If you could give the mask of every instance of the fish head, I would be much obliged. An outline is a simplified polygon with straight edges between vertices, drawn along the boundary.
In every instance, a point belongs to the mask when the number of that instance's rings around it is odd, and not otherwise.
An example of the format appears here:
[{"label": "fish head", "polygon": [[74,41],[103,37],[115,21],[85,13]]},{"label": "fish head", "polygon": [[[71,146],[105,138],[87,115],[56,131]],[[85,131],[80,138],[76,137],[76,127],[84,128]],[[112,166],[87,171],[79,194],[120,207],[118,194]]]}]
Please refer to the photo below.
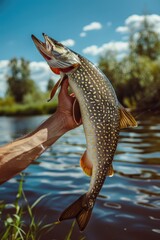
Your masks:
[{"label": "fish head", "polygon": [[44,42],[41,41],[33,35],[32,36],[33,41],[41,54],[47,62],[52,71],[57,74],[64,73],[69,73],[75,70],[80,64],[80,60],[77,54],[72,51],[61,43],[51,38],[45,34],[43,32]]}]

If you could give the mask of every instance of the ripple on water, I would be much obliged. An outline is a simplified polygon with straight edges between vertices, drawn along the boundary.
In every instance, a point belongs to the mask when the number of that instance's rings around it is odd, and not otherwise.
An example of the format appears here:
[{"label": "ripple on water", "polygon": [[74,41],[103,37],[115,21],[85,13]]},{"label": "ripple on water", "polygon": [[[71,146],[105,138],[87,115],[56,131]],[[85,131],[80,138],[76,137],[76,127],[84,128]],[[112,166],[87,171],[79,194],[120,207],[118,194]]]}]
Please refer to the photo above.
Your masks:
[{"label": "ripple on water", "polygon": [[[159,183],[160,175],[160,152],[159,148],[160,144],[160,119],[158,116],[149,118],[147,115],[145,119],[140,121],[140,126],[137,128],[125,130],[121,132],[118,147],[115,155],[113,164],[115,172],[113,178],[107,178],[98,198],[97,199],[91,220],[84,234],[80,233],[76,225],[73,232],[73,239],[80,239],[84,237],[89,240],[107,240],[105,239],[116,240],[119,235],[124,240],[133,240],[150,239],[159,240],[160,236],[160,187]],[[46,217],[46,223],[56,221],[61,211],[75,200],[82,194],[86,192],[89,186],[90,178],[84,175],[79,166],[79,160],[86,148],[86,143],[82,128],[82,126],[66,134],[61,138],[49,149],[33,164],[25,170],[26,175],[24,185],[24,190],[27,196],[29,202],[34,202],[39,196],[50,193],[39,204],[36,209],[36,213],[40,219]],[[1,118],[0,135],[0,145],[10,141],[15,137],[23,134],[29,131],[44,120],[47,117],[30,117],[26,118]],[[0,187],[1,193],[1,200],[9,201],[9,203],[13,202],[15,198],[18,186],[17,180],[20,177],[16,177],[11,180]],[[66,221],[56,227],[53,232],[45,236],[44,240],[54,238],[59,240],[64,239],[70,228],[72,221]]]}]

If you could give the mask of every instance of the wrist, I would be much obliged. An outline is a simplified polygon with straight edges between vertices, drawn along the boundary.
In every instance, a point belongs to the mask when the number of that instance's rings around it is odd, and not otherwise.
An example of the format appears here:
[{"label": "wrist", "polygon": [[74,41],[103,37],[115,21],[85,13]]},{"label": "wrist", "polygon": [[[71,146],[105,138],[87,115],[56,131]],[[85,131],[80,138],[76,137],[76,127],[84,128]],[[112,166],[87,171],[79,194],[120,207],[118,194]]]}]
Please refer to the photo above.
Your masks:
[{"label": "wrist", "polygon": [[59,127],[60,134],[62,135],[69,131],[73,129],[74,127],[72,123],[73,123],[73,120],[70,115],[65,112],[61,111],[60,112],[58,108],[57,111],[55,113],[56,122],[58,123]]}]

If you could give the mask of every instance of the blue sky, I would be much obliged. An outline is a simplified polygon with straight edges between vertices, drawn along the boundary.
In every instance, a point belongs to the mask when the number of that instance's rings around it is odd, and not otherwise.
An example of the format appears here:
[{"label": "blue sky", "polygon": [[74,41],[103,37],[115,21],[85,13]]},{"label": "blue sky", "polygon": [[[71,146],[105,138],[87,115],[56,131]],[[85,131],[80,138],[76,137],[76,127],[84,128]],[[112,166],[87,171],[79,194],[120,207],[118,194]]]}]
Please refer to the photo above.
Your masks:
[{"label": "blue sky", "polygon": [[[38,73],[41,74],[41,80],[39,80],[45,86],[43,79],[50,76],[47,68],[42,63],[43,59],[35,47],[31,39],[31,33],[42,39],[41,33],[44,32],[57,40],[62,41],[72,49],[88,58],[92,61],[96,63],[100,54],[107,50],[115,48],[122,56],[127,49],[127,35],[130,27],[140,27],[141,17],[143,14],[151,15],[150,22],[158,22],[157,28],[160,34],[160,0],[84,0],[11,0],[0,0],[0,90],[4,85],[4,76],[6,72],[7,61],[14,57],[18,58],[23,57],[27,60],[33,62],[31,66],[33,76],[38,79]],[[40,62],[41,68],[40,67],[37,62]],[[45,75],[45,70],[48,75]]]},{"label": "blue sky", "polygon": [[[18,57],[23,57],[31,61],[41,61],[42,58],[35,48],[30,37],[32,33],[41,38],[42,39],[41,33],[44,32],[56,39],[62,41],[69,39],[73,39],[75,41],[75,45],[70,47],[76,51],[83,54],[82,50],[91,45],[96,45],[100,46],[106,42],[121,40],[122,37],[120,33],[114,30],[118,27],[124,25],[125,19],[134,14],[141,15],[145,13],[148,14],[160,14],[160,0],[113,0],[109,1],[105,0],[57,0],[0,0],[0,60],[9,59],[15,56]],[[80,33],[83,31],[83,27],[93,22],[99,22],[102,26],[102,28],[98,30],[87,31],[86,37],[80,37]]]}]

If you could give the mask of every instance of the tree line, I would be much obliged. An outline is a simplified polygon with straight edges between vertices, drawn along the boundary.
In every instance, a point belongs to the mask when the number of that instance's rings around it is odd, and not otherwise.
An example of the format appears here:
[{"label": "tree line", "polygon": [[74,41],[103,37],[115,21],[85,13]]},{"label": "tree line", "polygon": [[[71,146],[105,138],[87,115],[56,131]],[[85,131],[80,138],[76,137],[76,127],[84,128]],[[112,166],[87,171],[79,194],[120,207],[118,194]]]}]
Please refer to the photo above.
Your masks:
[{"label": "tree line", "polygon": [[[129,46],[129,51],[127,55],[120,59],[115,51],[107,51],[104,56],[100,56],[98,63],[99,68],[103,71],[112,83],[120,102],[127,107],[134,109],[158,109],[160,106],[159,95],[160,97],[160,36],[153,30],[154,26],[149,23],[146,17],[143,22],[143,28],[135,34],[135,32],[130,32],[128,40]],[[29,66],[29,62],[22,58],[20,59],[14,58],[10,60],[9,65],[10,72],[7,78],[7,89],[5,99],[0,99],[0,106],[5,105],[21,104],[22,105],[30,104],[31,105],[37,103],[38,107],[44,100],[44,94],[46,99],[49,97],[49,92],[52,88],[54,84],[53,79],[49,79],[46,91],[47,95],[40,90],[36,83],[32,80]]]},{"label": "tree line", "polygon": [[160,42],[160,36],[152,29],[155,29],[153,24],[151,25],[147,20],[147,18],[144,18],[142,29],[135,33],[131,31],[129,37],[128,44],[129,42],[129,51],[127,55],[121,59],[117,59],[117,53],[112,51],[110,52],[108,51],[104,56],[99,58],[99,67],[106,75],[112,83],[118,96],[120,102],[124,104],[125,106],[139,110],[144,109],[158,109],[160,106]]},{"label": "tree line", "polygon": [[[31,74],[29,66],[29,61],[27,61],[23,58],[19,59],[14,58],[10,60],[9,65],[10,73],[8,77],[7,75],[7,86],[6,97],[9,96],[13,97],[14,101],[17,103],[26,103],[29,99],[30,98],[30,101],[37,101],[35,100],[41,98],[42,93],[40,89],[37,85],[35,81],[31,79]],[[54,83],[53,79],[49,79],[46,91],[50,91],[53,87]]]},{"label": "tree line", "polygon": [[14,58],[9,61],[9,72],[6,77],[7,85],[7,89],[4,98],[0,98],[0,115],[25,115],[44,114],[53,113],[56,108],[57,101],[56,99],[50,103],[46,102],[50,95],[50,92],[54,85],[53,79],[48,79],[48,83],[45,92],[42,92],[38,85],[36,83],[31,77],[30,67],[29,66],[30,62],[22,58],[20,59]]}]

